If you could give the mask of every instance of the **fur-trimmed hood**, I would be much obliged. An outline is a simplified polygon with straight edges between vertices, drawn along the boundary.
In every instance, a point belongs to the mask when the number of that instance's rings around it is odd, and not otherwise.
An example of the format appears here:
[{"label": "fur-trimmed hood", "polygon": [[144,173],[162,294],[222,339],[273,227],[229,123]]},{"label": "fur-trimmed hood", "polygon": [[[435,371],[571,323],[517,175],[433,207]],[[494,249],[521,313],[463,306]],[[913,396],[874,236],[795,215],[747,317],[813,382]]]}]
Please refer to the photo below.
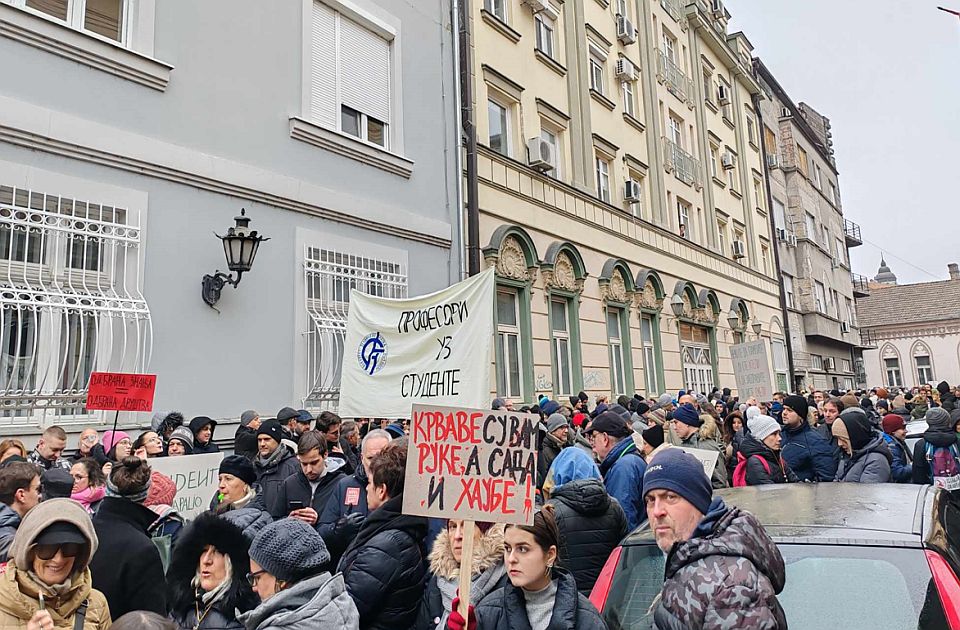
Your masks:
[{"label": "fur-trimmed hood", "polygon": [[[503,562],[505,525],[501,524],[495,524],[474,544],[473,565],[475,574],[482,573],[499,562]],[[453,556],[448,531],[445,527],[438,535],[428,559],[430,563],[430,572],[437,576],[448,579],[455,579],[459,577],[460,566]]]},{"label": "fur-trimmed hood", "polygon": [[235,608],[243,612],[255,608],[260,601],[244,577],[249,566],[248,541],[239,527],[226,519],[209,512],[200,515],[181,532],[174,547],[170,565],[167,573],[168,595],[168,609],[175,618],[182,618],[195,608],[196,592],[191,583],[196,573],[200,557],[206,545],[212,545],[219,551],[229,556],[233,569],[232,584],[215,607],[232,619]]}]

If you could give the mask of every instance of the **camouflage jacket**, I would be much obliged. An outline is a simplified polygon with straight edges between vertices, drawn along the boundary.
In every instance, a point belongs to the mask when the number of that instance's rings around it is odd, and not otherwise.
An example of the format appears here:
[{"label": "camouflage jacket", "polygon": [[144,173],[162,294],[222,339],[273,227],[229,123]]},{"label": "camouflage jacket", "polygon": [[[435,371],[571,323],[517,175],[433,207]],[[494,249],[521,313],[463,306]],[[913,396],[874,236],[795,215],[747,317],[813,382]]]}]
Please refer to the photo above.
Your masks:
[{"label": "camouflage jacket", "polygon": [[664,584],[654,611],[654,629],[662,630],[787,630],[787,624],[784,612],[776,598],[785,585],[785,566],[779,550],[753,515],[735,508],[727,508],[718,496],[691,539],[674,545],[667,557]]}]

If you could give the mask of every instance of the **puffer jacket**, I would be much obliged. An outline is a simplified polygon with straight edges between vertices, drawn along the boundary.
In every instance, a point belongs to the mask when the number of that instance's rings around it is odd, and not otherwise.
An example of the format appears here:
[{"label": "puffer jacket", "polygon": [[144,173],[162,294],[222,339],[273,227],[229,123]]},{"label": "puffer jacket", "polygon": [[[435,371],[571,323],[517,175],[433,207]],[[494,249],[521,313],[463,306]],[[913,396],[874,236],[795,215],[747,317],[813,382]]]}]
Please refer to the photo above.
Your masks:
[{"label": "puffer jacket", "polygon": [[580,593],[589,595],[610,553],[627,533],[627,521],[623,510],[617,501],[609,496],[602,482],[597,479],[582,479],[566,483],[554,489],[547,503],[555,506],[555,514],[560,534],[559,565],[572,573]]},{"label": "puffer jacket", "polygon": [[5,504],[0,503],[0,563],[7,562],[9,551],[21,521],[21,517],[12,508]]},{"label": "puffer jacket", "polygon": [[249,630],[293,629],[298,630],[359,630],[359,617],[356,606],[345,589],[343,578],[340,574],[331,576],[327,571],[317,575],[300,581],[264,601],[256,608],[240,615],[237,619]]},{"label": "puffer jacket", "polygon": [[0,630],[22,630],[38,609],[41,586],[25,570],[18,568],[29,566],[30,549],[41,532],[55,522],[67,522],[76,525],[88,542],[84,550],[75,560],[75,569],[69,591],[55,597],[48,588],[44,588],[45,604],[55,624],[56,630],[74,630],[77,613],[83,603],[87,603],[82,626],[84,630],[106,630],[111,624],[110,611],[104,594],[92,588],[92,578],[88,563],[98,547],[99,542],[88,514],[80,505],[65,497],[44,501],[30,512],[10,550],[11,560],[0,574]]},{"label": "puffer jacket", "polygon": [[[554,607],[547,630],[606,630],[606,626],[593,604],[582,594],[578,592],[576,583],[572,575],[563,569],[554,566],[553,577],[557,584]],[[530,628],[525,599],[521,589],[508,582],[504,587],[490,594],[475,607],[477,630],[524,630]]]},{"label": "puffer jacket", "polygon": [[279,505],[280,497],[280,486],[286,478],[295,473],[300,467],[292,448],[282,441],[275,451],[265,460],[258,456],[253,461],[257,476],[257,479],[266,508],[271,515],[278,513],[283,508]]},{"label": "puffer jacket", "polygon": [[848,457],[845,452],[841,457],[837,472],[836,481],[860,483],[885,483],[891,481],[891,472],[892,456],[881,433],[875,432],[868,444],[862,448],[854,451],[852,455]]},{"label": "puffer jacket", "polygon": [[347,589],[357,606],[361,621],[360,626],[363,630],[409,628],[416,620],[426,572],[426,553],[424,542],[428,527],[426,518],[402,514],[402,494],[390,499],[368,515],[356,538],[341,558],[338,569],[342,574]]},{"label": "puffer jacket", "polygon": [[904,441],[889,434],[883,435],[891,455],[891,481],[895,483],[910,483],[912,479],[912,455],[908,447]]},{"label": "puffer jacket", "polygon": [[[800,481],[780,455],[772,450],[753,436],[748,434],[741,442],[740,453],[747,461],[746,468],[746,482],[748,486],[769,484],[794,483]],[[758,458],[766,459],[767,467],[760,462]]]},{"label": "puffer jacket", "polygon": [[723,629],[754,630],[787,630],[787,624],[784,612],[776,597],[785,586],[785,568],[783,559],[777,547],[754,516],[737,508],[728,508],[720,497],[715,497],[708,511],[689,540],[675,543],[666,558],[665,581],[653,613],[655,630],[719,630]]},{"label": "puffer jacket", "polygon": [[801,422],[797,428],[785,426],[782,434],[781,455],[783,459],[797,476],[800,481],[833,481],[836,475],[838,462],[835,458],[835,452],[830,443],[807,422]]}]

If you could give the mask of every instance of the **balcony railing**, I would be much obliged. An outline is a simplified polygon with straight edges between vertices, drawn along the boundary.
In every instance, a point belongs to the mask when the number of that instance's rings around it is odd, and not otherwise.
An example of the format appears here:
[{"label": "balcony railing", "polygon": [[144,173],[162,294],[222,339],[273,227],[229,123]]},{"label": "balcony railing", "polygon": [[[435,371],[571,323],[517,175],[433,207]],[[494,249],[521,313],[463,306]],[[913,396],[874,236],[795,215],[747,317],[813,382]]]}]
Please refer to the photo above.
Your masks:
[{"label": "balcony railing", "polygon": [[693,90],[692,82],[686,75],[682,69],[662,51],[658,51],[657,62],[657,67],[658,77],[674,95],[684,101],[688,101],[688,95],[692,94]]},{"label": "balcony railing", "polygon": [[702,185],[702,178],[700,166],[700,162],[667,137],[662,137],[665,167],[668,171],[672,171],[677,179],[689,185],[694,185],[699,189]]},{"label": "balcony railing", "polygon": [[663,9],[676,21],[680,22],[683,16],[682,6],[680,0],[660,0],[660,3]]},{"label": "balcony railing", "polygon": [[844,218],[844,229],[846,245],[849,247],[854,247],[862,245],[861,228],[858,224]]},{"label": "balcony railing", "polygon": [[867,297],[870,295],[869,282],[867,278],[859,274],[851,273],[851,277],[854,297]]},{"label": "balcony railing", "polygon": [[867,329],[861,328],[859,332],[860,332],[860,347],[865,348],[876,348],[878,344],[877,340],[874,334],[871,330]]}]

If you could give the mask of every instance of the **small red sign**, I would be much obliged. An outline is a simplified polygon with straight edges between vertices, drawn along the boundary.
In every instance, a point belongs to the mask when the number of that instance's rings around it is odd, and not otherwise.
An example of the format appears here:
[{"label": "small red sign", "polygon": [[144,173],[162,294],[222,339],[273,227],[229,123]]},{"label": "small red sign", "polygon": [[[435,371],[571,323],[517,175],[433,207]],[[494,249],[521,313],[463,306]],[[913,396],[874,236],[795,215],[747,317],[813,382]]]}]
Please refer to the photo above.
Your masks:
[{"label": "small red sign", "polygon": [[86,406],[87,410],[129,411],[138,412],[152,412],[156,383],[156,375],[144,374],[110,373],[93,372],[90,378]]},{"label": "small red sign", "polygon": [[344,505],[357,506],[359,502],[360,492],[360,488],[355,487],[351,487],[346,489]]}]

